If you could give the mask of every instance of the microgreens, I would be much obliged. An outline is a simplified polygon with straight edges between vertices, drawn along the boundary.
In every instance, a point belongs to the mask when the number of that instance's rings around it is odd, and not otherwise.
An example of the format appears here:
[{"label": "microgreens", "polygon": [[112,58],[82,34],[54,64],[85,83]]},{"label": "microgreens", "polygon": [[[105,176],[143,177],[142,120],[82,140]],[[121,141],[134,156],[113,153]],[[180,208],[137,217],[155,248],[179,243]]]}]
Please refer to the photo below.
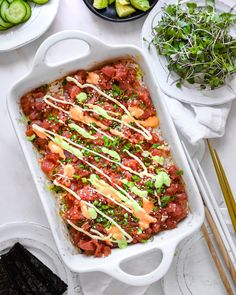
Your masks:
[{"label": "microgreens", "polygon": [[206,5],[199,7],[196,3],[188,2],[184,4],[180,1],[176,4],[170,4],[165,6],[162,11],[163,15],[161,19],[153,29],[153,38],[151,42],[156,48],[159,54],[165,56],[168,61],[168,68],[170,72],[174,72],[178,74],[179,78],[176,83],[176,87],[181,87],[182,83],[186,81],[191,84],[198,83],[201,89],[209,88],[214,89],[223,85],[226,83],[226,79],[235,74],[236,70],[235,62],[236,60],[236,39],[231,36],[229,32],[232,25],[236,23],[236,14],[229,12],[219,12],[215,10],[215,0],[206,0]]}]

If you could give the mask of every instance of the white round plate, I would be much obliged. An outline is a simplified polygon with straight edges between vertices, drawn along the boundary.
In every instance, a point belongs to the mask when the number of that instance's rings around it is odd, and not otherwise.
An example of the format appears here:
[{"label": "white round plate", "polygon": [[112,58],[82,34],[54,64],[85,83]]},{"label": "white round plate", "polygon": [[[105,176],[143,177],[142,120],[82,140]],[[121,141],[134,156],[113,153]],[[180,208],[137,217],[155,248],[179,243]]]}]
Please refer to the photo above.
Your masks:
[{"label": "white round plate", "polygon": [[49,28],[53,21],[56,15],[58,8],[60,0],[49,0],[48,4],[42,5],[37,5],[31,2],[30,4],[32,9],[32,14],[29,20],[24,23],[9,29],[5,31],[0,31],[0,52],[10,51],[23,46],[36,39],[42,35]]},{"label": "white round plate", "polygon": [[225,294],[225,290],[215,266],[210,253],[208,249],[202,233],[200,231],[188,239],[183,241],[179,246],[174,260],[171,268],[166,275],[162,281],[163,290],[166,295],[197,295],[201,294],[216,295],[220,295]]},{"label": "white round plate", "polygon": [[[210,253],[203,235],[201,231],[198,232],[181,242],[176,252],[171,268],[161,282],[165,295],[197,295],[201,294],[216,295],[220,295],[225,294],[225,289]],[[222,214],[231,233],[234,233],[232,225],[225,207],[220,208]],[[234,242],[235,238],[233,238]]]},{"label": "white round plate", "polygon": [[[185,103],[189,103],[199,105],[219,105],[228,102],[232,100],[236,97],[236,77],[227,82],[227,85],[214,90],[202,90],[198,89],[196,85],[192,85],[188,84],[184,85],[180,88],[176,88],[175,82],[177,79],[177,74],[169,74],[169,70],[167,68],[168,63],[165,57],[158,55],[155,47],[151,45],[149,49],[149,42],[146,41],[151,41],[153,37],[152,32],[152,28],[157,24],[161,17],[161,8],[166,4],[177,3],[177,0],[167,0],[169,1],[160,0],[150,13],[147,18],[143,26],[141,34],[141,38],[142,46],[149,60],[153,65],[153,69],[155,76],[160,88],[165,94],[169,96]],[[228,11],[235,5],[234,0],[216,0],[216,8],[220,11]],[[205,0],[194,0],[201,5],[205,5]],[[234,37],[236,35],[235,25],[231,32]],[[182,1],[186,3],[186,0]]]},{"label": "white round plate", "polygon": [[0,255],[8,252],[13,245],[18,242],[22,244],[25,247],[48,267],[57,275],[68,285],[68,289],[65,295],[83,295],[82,290],[80,286],[80,283],[78,274],[73,273],[68,269],[66,267],[58,256],[56,247],[53,238],[49,229],[43,226],[33,223],[23,222],[21,223],[11,223],[4,225],[0,226]]}]

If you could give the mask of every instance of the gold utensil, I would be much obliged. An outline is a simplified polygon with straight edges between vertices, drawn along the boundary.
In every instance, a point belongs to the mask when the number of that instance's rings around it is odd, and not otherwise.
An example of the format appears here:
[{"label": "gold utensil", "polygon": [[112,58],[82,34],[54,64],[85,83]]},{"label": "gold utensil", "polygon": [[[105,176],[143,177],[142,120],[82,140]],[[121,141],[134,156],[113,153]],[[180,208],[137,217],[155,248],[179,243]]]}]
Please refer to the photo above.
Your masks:
[{"label": "gold utensil", "polygon": [[230,217],[235,231],[236,233],[236,203],[233,196],[232,192],[223,167],[218,154],[216,150],[214,148],[214,151],[208,139],[207,142],[208,146],[211,156],[216,172],[217,176],[223,195]]}]

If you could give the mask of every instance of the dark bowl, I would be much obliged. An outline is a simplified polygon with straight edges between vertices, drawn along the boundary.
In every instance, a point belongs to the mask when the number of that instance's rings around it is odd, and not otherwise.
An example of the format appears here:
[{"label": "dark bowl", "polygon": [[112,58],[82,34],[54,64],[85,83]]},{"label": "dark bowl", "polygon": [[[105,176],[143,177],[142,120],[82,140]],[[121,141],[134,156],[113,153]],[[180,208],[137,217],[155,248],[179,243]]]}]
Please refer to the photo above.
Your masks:
[{"label": "dark bowl", "polygon": [[149,13],[151,10],[159,0],[149,0],[149,1],[151,8],[145,12],[140,10],[135,10],[137,11],[129,16],[122,18],[118,17],[115,7],[115,2],[112,4],[107,7],[109,8],[99,10],[94,8],[93,5],[94,0],[83,0],[86,5],[90,10],[91,11],[98,16],[108,21],[115,22],[126,22],[135,20]]}]

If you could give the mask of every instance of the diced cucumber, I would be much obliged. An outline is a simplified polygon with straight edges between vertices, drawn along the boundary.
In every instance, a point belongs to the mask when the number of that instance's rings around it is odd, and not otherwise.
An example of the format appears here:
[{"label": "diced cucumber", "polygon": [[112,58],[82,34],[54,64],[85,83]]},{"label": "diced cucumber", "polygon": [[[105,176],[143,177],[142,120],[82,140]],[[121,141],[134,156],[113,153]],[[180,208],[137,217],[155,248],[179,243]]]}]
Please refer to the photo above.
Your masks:
[{"label": "diced cucumber", "polygon": [[146,10],[150,9],[150,5],[149,0],[130,0],[133,7],[136,7],[134,8],[144,11],[148,11]]},{"label": "diced cucumber", "polygon": [[116,3],[116,11],[119,17],[126,17],[130,15],[136,11],[131,5],[124,5],[120,4],[119,0],[117,0]]},{"label": "diced cucumber", "polygon": [[40,5],[48,3],[49,0],[30,0],[33,2]]},{"label": "diced cucumber", "polygon": [[3,20],[7,22],[8,22],[7,18],[6,17],[6,11],[7,11],[9,7],[9,2],[8,4],[7,0],[3,0],[3,1],[0,8],[0,14]]},{"label": "diced cucumber", "polygon": [[96,9],[103,9],[108,7],[108,0],[94,0],[93,5]]},{"label": "diced cucumber", "polygon": [[5,27],[7,29],[13,26],[12,23],[7,22],[6,23],[0,15],[0,26]]},{"label": "diced cucumber", "polygon": [[18,24],[22,22],[24,19],[27,13],[27,9],[23,1],[19,0],[14,0],[9,6],[5,13],[5,16],[8,21],[14,24]]},{"label": "diced cucumber", "polygon": [[26,2],[23,2],[23,3],[25,6],[26,10],[26,14],[22,22],[26,22],[31,16],[31,11],[32,13],[30,5]]}]

